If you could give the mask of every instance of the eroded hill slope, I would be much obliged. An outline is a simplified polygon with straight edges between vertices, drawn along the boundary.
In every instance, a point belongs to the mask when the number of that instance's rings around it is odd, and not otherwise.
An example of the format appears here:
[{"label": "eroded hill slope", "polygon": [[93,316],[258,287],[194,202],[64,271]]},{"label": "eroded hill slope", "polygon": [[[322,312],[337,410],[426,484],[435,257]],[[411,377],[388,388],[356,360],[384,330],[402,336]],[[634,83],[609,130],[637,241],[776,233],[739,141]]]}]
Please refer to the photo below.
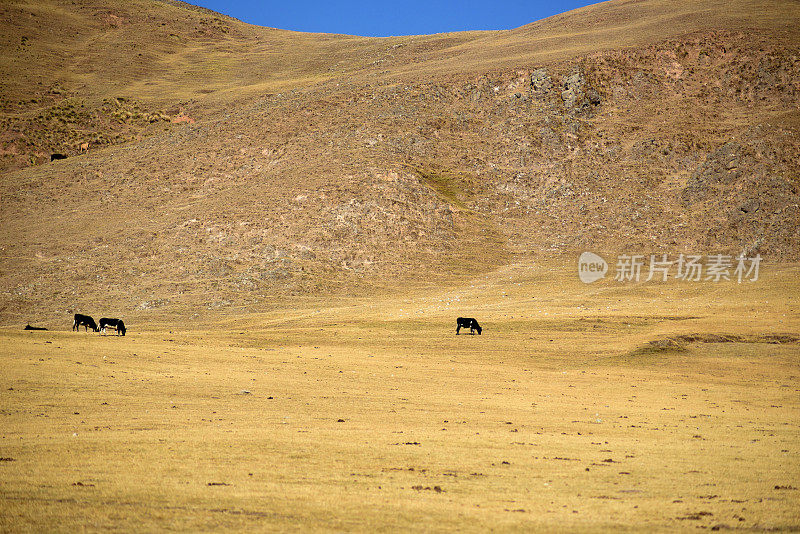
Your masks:
[{"label": "eroded hill slope", "polygon": [[[63,41],[38,35],[40,61],[52,61],[40,40],[63,55],[63,74],[43,82],[45,89],[57,81],[65,95],[20,99],[27,85],[20,52],[6,57],[11,72],[24,73],[5,81],[6,121],[3,150],[16,153],[5,165],[19,167],[19,138],[51,135],[59,130],[29,117],[71,103],[77,121],[62,121],[66,138],[80,141],[86,128],[105,134],[106,143],[93,140],[88,154],[2,173],[0,312],[5,323],[36,313],[54,319],[72,311],[113,305],[131,315],[263,304],[287,294],[366,292],[475,275],[523,256],[585,249],[647,253],[759,253],[770,261],[796,261],[800,255],[800,151],[798,147],[800,54],[794,34],[798,17],[795,3],[733,4],[725,9],[704,3],[652,2],[606,2],[510,31],[380,39],[300,34],[256,27],[178,5],[81,2],[74,5],[14,3],[4,9],[48,18],[65,10],[74,21]],[[152,56],[145,69],[120,60],[121,42]],[[86,33],[82,56],[69,64],[65,48]],[[142,40],[142,28],[153,28],[152,47]],[[117,61],[115,72],[127,83],[116,85],[108,68]],[[36,150],[62,147],[31,141]],[[125,19],[114,26],[102,17]]]}]

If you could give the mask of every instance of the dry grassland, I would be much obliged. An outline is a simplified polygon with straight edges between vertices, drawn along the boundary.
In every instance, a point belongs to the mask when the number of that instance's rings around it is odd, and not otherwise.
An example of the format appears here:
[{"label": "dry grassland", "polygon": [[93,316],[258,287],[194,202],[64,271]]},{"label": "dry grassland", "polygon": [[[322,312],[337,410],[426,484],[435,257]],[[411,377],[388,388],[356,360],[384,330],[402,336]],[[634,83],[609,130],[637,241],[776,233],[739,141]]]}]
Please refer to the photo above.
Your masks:
[{"label": "dry grassland", "polygon": [[[256,27],[177,3],[145,0],[13,0],[0,8],[0,284],[0,532],[41,531],[529,531],[800,530],[800,265],[798,261],[798,165],[800,4],[792,2],[646,0],[605,2],[512,30],[382,38],[306,34]],[[768,260],[757,283],[579,283],[573,251],[590,247],[625,252],[759,253]],[[68,331],[72,312],[123,317],[130,331],[125,337]],[[483,336],[454,336],[457,316],[474,316],[483,324]],[[51,328],[24,333],[25,321]]]},{"label": "dry grassland", "polygon": [[[518,264],[453,288],[358,300],[296,300],[269,314],[229,316],[188,324],[132,321],[125,338],[63,331],[25,332],[4,327],[0,333],[0,531],[223,530],[385,531],[390,530],[626,530],[669,531],[708,528],[797,530],[800,526],[800,396],[800,344],[791,340],[799,331],[797,265],[767,266],[755,283],[580,284],[566,259],[563,264]],[[483,336],[454,336],[455,316],[473,314],[484,326]],[[686,334],[702,334],[707,342],[736,334],[738,342],[691,343]]]}]

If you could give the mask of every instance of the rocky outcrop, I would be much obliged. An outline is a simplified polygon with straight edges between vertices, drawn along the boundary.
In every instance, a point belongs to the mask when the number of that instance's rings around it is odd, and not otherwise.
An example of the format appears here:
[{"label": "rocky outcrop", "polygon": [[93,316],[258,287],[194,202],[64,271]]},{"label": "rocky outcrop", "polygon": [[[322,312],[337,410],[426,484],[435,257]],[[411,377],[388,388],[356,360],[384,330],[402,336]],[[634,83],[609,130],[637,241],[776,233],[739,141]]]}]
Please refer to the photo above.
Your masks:
[{"label": "rocky outcrop", "polygon": [[730,141],[708,155],[689,178],[683,192],[683,200],[689,202],[705,198],[709,191],[720,185],[734,184],[742,174],[740,166],[742,148],[736,141]]},{"label": "rocky outcrop", "polygon": [[549,76],[546,68],[535,69],[531,74],[531,89],[535,95],[542,96],[548,92],[549,92],[553,85],[550,76]]},{"label": "rocky outcrop", "polygon": [[579,112],[598,106],[601,102],[601,97],[599,93],[589,85],[583,72],[580,66],[576,66],[569,75],[564,78],[561,96],[565,107],[568,111]]}]

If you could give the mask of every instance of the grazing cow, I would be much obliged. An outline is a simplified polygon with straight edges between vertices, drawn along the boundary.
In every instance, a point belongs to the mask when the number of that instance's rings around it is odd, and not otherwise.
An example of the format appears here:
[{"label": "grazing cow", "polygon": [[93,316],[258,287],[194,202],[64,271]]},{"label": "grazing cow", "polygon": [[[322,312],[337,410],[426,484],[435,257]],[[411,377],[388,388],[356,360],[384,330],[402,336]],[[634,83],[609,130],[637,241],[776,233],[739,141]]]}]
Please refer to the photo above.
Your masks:
[{"label": "grazing cow", "polygon": [[106,327],[114,328],[117,334],[118,335],[125,336],[126,332],[126,328],[123,321],[121,319],[111,318],[101,318],[99,322],[101,333],[105,334]]},{"label": "grazing cow", "polygon": [[83,143],[79,145],[79,150],[81,153],[86,152],[88,152],[89,145],[88,141]]},{"label": "grazing cow", "polygon": [[24,327],[24,330],[29,331],[44,331],[48,330],[47,328],[43,327],[38,327],[32,326],[29,324]]},{"label": "grazing cow", "polygon": [[476,319],[472,318],[468,318],[459,317],[457,320],[457,324],[456,335],[458,335],[461,328],[470,328],[470,334],[474,334],[475,331],[477,331],[478,335],[481,335],[482,329]]},{"label": "grazing cow", "polygon": [[52,153],[51,156],[51,161],[66,159],[68,157],[64,154],[58,153]]},{"label": "grazing cow", "polygon": [[73,330],[77,331],[79,330],[79,326],[83,325],[85,327],[85,331],[88,331],[88,328],[92,328],[94,332],[99,332],[99,328],[93,318],[90,316],[76,313],[74,316]]}]

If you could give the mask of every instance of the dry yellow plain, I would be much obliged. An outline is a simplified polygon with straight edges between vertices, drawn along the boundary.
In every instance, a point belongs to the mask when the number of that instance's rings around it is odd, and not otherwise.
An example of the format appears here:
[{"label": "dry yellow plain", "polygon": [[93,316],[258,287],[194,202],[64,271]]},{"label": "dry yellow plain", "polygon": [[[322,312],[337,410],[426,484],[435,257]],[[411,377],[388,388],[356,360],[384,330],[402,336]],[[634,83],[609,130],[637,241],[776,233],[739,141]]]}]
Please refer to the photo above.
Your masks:
[{"label": "dry yellow plain", "polygon": [[[758,282],[616,284],[610,280],[583,286],[568,262],[546,264],[525,262],[447,289],[410,289],[401,296],[285,301],[269,313],[229,315],[184,322],[132,317],[126,338],[66,331],[30,332],[0,329],[0,531],[80,531],[231,530],[374,531],[597,530],[800,529],[800,344],[790,340],[800,332],[798,265],[764,266]],[[454,335],[456,316],[475,315],[485,328],[482,336]],[[688,333],[717,342],[691,342]]]}]

